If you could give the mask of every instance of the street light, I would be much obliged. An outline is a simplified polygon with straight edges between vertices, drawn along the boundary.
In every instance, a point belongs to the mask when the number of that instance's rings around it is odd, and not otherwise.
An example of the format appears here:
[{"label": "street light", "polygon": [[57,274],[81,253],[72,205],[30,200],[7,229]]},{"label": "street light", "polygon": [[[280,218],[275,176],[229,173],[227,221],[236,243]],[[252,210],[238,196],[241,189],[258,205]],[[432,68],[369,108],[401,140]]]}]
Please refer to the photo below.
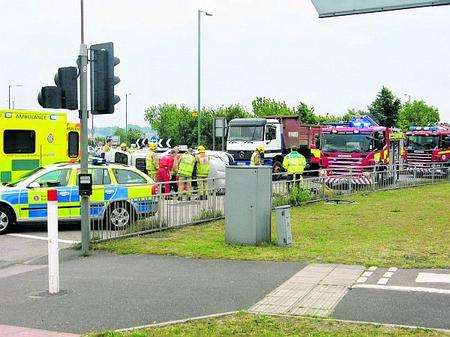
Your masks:
[{"label": "street light", "polygon": [[125,98],[125,128],[127,140],[128,140],[128,96],[132,95],[130,94],[132,93],[126,93]]},{"label": "street light", "polygon": [[8,87],[8,109],[11,109],[11,87],[21,87],[24,85],[18,84],[9,84]]},{"label": "street light", "polygon": [[403,95],[406,97],[408,97],[408,103],[412,102],[411,101],[411,95],[406,93]]},{"label": "street light", "polygon": [[201,15],[204,14],[207,16],[212,16],[214,15],[206,11],[198,10],[198,65],[197,63],[198,68],[197,81],[198,79],[197,96],[197,132],[197,145],[200,145],[200,127],[201,107]]}]

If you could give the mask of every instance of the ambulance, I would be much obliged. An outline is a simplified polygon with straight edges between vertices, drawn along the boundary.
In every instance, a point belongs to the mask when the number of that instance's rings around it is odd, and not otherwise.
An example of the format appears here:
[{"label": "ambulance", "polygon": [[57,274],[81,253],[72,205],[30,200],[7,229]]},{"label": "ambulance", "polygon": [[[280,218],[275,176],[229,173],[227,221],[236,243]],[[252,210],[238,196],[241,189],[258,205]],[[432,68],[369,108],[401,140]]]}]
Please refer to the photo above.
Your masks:
[{"label": "ambulance", "polygon": [[2,184],[17,180],[24,175],[37,168],[60,162],[75,162],[79,160],[79,155],[80,133],[78,124],[68,122],[66,113],[60,112],[54,112],[0,109],[0,182]]}]

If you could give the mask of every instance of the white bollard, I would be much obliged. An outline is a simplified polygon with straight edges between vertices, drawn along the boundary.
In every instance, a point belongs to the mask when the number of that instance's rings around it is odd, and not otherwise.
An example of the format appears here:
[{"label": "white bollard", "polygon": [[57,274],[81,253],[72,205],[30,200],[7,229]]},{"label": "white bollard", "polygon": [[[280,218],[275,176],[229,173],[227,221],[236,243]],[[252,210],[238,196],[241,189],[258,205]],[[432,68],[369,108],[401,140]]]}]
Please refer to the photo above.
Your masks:
[{"label": "white bollard", "polygon": [[55,294],[59,293],[59,261],[58,238],[58,217],[57,194],[56,190],[52,189],[47,191],[47,210],[48,242],[48,264],[49,286],[49,294]]}]

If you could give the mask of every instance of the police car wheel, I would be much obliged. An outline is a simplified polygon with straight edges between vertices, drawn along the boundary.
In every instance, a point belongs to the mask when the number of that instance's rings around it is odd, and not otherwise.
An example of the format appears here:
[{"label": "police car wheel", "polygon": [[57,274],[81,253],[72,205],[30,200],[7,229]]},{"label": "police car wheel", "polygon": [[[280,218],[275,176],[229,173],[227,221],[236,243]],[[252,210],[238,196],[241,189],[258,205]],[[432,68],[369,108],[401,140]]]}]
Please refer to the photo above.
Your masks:
[{"label": "police car wheel", "polygon": [[133,212],[131,212],[131,210],[130,205],[123,203],[118,203],[111,206],[109,213],[109,217],[108,217],[111,224],[112,229],[121,229],[125,228],[129,226],[130,222],[133,222]]},{"label": "police car wheel", "polygon": [[0,234],[2,234],[6,233],[6,232],[13,222],[14,218],[13,219],[13,214],[7,208],[0,206]]}]

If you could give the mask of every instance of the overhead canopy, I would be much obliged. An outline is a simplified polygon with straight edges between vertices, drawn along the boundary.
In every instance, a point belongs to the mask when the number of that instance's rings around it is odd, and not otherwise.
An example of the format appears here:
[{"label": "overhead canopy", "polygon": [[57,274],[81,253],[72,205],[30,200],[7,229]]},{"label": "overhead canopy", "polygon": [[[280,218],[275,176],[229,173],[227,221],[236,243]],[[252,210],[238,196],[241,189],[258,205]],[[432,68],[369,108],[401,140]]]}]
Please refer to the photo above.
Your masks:
[{"label": "overhead canopy", "polygon": [[338,16],[359,14],[406,9],[431,6],[450,5],[450,0],[437,0],[433,1],[427,0],[311,0],[315,7],[318,13],[320,18]]}]

